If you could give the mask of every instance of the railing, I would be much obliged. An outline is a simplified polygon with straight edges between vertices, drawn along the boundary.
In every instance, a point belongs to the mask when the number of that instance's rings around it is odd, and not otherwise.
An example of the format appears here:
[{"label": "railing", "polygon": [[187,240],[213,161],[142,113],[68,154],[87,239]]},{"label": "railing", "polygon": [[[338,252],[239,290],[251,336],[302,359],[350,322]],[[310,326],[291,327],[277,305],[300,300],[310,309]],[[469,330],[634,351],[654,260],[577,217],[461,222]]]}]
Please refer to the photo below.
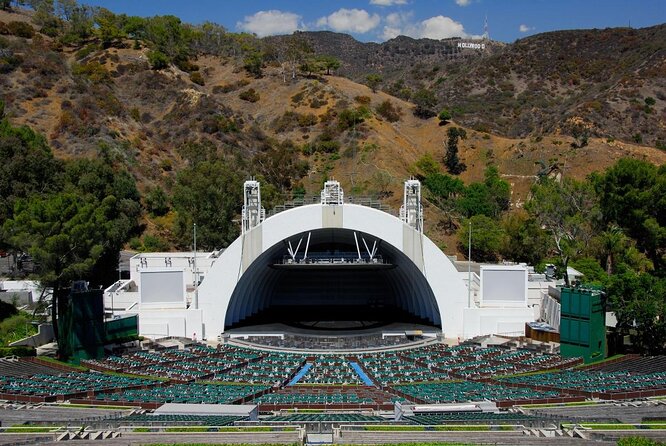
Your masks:
[{"label": "railing", "polygon": [[[276,206],[266,214],[266,219],[284,211],[306,205],[321,203],[321,197],[316,195],[306,195],[301,197],[295,197],[292,199],[284,202],[284,204]],[[392,210],[389,206],[382,203],[378,198],[369,196],[346,196],[343,203],[356,204],[361,205],[377,209],[392,215],[398,216],[398,212]]]},{"label": "railing", "polygon": [[372,258],[365,256],[358,257],[357,255],[322,256],[314,255],[314,254],[306,258],[297,258],[295,259],[287,255],[282,258],[277,264],[288,265],[347,265],[366,264],[370,265],[377,264],[387,264],[387,262],[379,255]]}]

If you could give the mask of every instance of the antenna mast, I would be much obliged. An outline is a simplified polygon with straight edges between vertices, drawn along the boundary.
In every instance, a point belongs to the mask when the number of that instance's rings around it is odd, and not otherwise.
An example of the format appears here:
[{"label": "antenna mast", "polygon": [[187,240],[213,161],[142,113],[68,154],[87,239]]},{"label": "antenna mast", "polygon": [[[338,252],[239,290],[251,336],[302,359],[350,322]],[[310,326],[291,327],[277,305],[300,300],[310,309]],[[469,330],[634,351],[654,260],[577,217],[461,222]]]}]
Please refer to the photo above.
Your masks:
[{"label": "antenna mast", "polygon": [[490,39],[489,37],[488,20],[487,13],[485,16],[484,25],[484,29],[483,38],[484,40],[488,40]]}]

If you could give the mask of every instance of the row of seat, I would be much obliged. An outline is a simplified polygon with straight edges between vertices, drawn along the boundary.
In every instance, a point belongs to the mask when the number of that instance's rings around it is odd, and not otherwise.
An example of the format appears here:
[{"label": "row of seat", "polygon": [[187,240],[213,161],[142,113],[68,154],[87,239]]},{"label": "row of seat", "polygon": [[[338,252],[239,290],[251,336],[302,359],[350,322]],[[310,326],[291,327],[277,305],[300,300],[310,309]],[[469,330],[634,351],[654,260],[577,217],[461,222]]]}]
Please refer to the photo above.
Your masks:
[{"label": "row of seat", "polygon": [[163,423],[167,423],[171,425],[186,424],[196,424],[206,426],[225,426],[232,425],[237,421],[243,421],[249,418],[242,416],[216,415],[197,415],[175,414],[164,415],[152,414],[133,414],[122,419],[123,423],[130,424]]},{"label": "row of seat", "polygon": [[47,396],[64,395],[81,392],[94,391],[99,391],[107,389],[123,388],[155,384],[156,381],[147,379],[108,375],[99,373],[65,373],[60,375],[42,374],[36,374],[30,377],[16,377],[0,376],[0,392],[22,395]]},{"label": "row of seat", "polygon": [[385,422],[388,420],[379,416],[359,414],[349,413],[313,413],[311,414],[293,414],[273,416],[261,419],[264,422],[317,422],[350,423],[370,423]]},{"label": "row of seat", "polygon": [[476,423],[491,424],[520,423],[539,419],[533,416],[514,412],[502,412],[498,413],[484,412],[450,412],[452,413],[422,414],[403,417],[412,424],[423,425],[434,425],[450,423]]},{"label": "row of seat", "polygon": [[187,384],[172,384],[168,386],[145,389],[132,389],[117,393],[102,393],[97,395],[97,400],[111,401],[174,403],[185,403],[228,404],[238,400],[268,389],[268,386],[200,384],[189,383]]},{"label": "row of seat", "polygon": [[311,369],[299,380],[299,383],[306,384],[363,384],[360,376],[353,370],[348,361],[341,357],[319,356],[313,361]]},{"label": "row of seat", "polygon": [[292,404],[296,405],[301,404],[305,405],[312,404],[350,404],[373,405],[390,402],[392,395],[373,387],[365,386],[332,386],[318,385],[312,386],[300,385],[284,387],[272,393],[267,393],[252,401],[258,404]]},{"label": "row of seat", "polygon": [[505,382],[518,383],[539,386],[547,386],[565,390],[573,389],[599,393],[621,392],[662,389],[666,388],[666,372],[642,374],[620,371],[616,372],[594,371],[581,371],[568,370],[558,372],[506,378]]},{"label": "row of seat", "polygon": [[289,378],[302,364],[304,359],[301,355],[297,355],[278,353],[270,353],[263,357],[258,361],[248,363],[241,367],[235,368],[215,374],[213,380],[223,382],[265,383],[266,384],[281,384]]},{"label": "row of seat", "polygon": [[557,392],[552,391],[542,392],[536,391],[529,388],[515,388],[499,385],[487,384],[478,382],[466,381],[459,382],[448,382],[400,385],[393,386],[393,388],[407,395],[429,403],[448,403],[485,400],[500,401],[552,398],[559,396]]}]

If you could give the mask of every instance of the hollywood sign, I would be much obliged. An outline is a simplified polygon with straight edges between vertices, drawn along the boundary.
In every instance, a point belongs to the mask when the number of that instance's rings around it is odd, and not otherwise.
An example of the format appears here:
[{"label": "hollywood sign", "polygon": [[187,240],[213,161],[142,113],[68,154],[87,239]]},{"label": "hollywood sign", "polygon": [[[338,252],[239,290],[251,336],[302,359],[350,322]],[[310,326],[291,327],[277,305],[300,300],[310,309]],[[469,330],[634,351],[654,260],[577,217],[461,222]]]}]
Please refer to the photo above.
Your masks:
[{"label": "hollywood sign", "polygon": [[484,43],[461,42],[460,42],[458,42],[457,45],[458,48],[473,49],[481,50],[485,50],[486,44]]}]

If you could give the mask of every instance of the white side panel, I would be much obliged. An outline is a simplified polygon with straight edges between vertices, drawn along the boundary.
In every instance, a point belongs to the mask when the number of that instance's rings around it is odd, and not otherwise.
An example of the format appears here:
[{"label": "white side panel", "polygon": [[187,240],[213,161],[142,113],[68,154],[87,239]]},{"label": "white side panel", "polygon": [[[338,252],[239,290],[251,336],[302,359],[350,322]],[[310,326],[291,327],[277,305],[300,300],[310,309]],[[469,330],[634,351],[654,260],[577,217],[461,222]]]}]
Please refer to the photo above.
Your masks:
[{"label": "white side panel", "polygon": [[442,322],[442,331],[444,336],[448,338],[463,337],[463,311],[467,305],[467,288],[450,259],[428,238],[423,236],[424,260],[424,273],[436,298]]},{"label": "white side panel", "polygon": [[532,308],[466,308],[464,311],[464,333],[462,337],[466,339],[476,336],[490,334],[508,335],[512,336],[524,334],[524,329],[525,323],[534,321]]},{"label": "white side panel", "polygon": [[201,310],[143,310],[138,312],[139,330],[140,335],[152,338],[170,336],[177,336],[200,339],[202,331],[202,314]]},{"label": "white side panel", "polygon": [[[200,335],[208,339],[214,339],[223,331],[226,312],[231,296],[242,273],[242,257],[243,237],[241,236],[233,242],[215,262],[199,287],[199,307],[203,315],[203,328]],[[261,225],[253,230],[261,230]]]},{"label": "white side panel", "polygon": [[141,271],[140,276],[141,276],[140,301],[142,306],[176,307],[185,308],[185,288],[184,271],[182,270],[149,270]]},{"label": "white side panel", "polygon": [[480,269],[481,285],[481,307],[525,307],[527,303],[528,291],[527,293],[528,275],[526,267],[519,265],[481,265]]}]

